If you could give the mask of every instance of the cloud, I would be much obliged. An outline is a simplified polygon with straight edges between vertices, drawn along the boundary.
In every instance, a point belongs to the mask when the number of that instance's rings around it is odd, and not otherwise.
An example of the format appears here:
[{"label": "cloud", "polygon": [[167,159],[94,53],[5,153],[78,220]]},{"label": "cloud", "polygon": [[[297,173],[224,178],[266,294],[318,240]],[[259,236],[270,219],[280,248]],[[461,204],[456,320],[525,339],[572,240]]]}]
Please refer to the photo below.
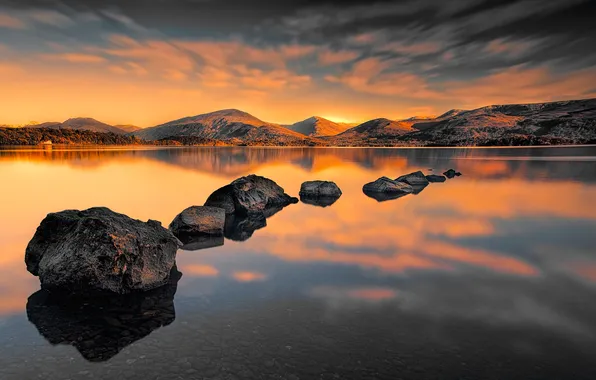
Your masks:
[{"label": "cloud", "polygon": [[101,56],[89,54],[77,53],[66,53],[62,54],[58,54],[48,55],[43,56],[48,59],[55,60],[61,60],[73,63],[102,63],[107,61],[107,59]]},{"label": "cloud", "polygon": [[0,28],[17,29],[24,29],[26,28],[26,24],[22,21],[19,19],[8,14],[4,14],[0,13]]},{"label": "cloud", "polygon": [[325,50],[320,53],[318,57],[319,63],[325,66],[329,66],[334,65],[345,63],[353,60],[359,57],[360,53],[353,51],[345,50],[339,51]]}]

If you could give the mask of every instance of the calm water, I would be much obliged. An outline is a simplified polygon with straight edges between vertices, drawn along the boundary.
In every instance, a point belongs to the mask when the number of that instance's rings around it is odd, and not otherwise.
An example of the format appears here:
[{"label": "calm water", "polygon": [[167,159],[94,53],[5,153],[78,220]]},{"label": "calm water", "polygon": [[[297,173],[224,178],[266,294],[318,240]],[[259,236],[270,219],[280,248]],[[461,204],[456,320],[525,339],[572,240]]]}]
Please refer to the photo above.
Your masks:
[{"label": "calm water", "polygon": [[[596,379],[596,147],[574,148],[494,149],[305,149],[207,148],[126,150],[1,150],[0,156],[0,376],[1,380],[44,379]],[[334,205],[323,208],[302,203],[291,205],[267,220],[267,227],[239,231],[222,245],[195,251],[179,251],[177,262],[183,278],[169,286],[140,298],[73,306],[58,302],[39,292],[39,280],[26,272],[23,250],[47,212],[103,206],[141,220],[156,219],[167,225],[185,207],[202,204],[212,191],[245,174],[267,175],[296,197],[302,181],[317,179],[334,180],[345,193]],[[442,184],[432,184],[419,194],[379,203],[363,194],[362,185],[383,175],[394,177],[416,170],[440,172],[452,166],[464,175]]]}]

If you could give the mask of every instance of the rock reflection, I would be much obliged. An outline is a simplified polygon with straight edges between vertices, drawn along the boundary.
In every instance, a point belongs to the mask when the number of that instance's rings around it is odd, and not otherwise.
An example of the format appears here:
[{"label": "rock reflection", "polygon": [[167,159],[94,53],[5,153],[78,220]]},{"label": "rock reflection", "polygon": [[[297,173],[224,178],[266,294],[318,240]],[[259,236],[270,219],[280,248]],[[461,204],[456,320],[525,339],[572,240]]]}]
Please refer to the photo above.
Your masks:
[{"label": "rock reflection", "polygon": [[226,215],[226,219],[224,229],[224,237],[230,240],[242,242],[251,238],[256,230],[262,229],[267,226],[267,219],[284,209],[285,207],[278,206],[280,207],[272,207],[268,208],[261,213],[253,213],[246,215],[230,214]]},{"label": "rock reflection", "polygon": [[340,197],[318,196],[320,197],[304,196],[300,195],[300,201],[303,203],[314,206],[323,207],[328,207],[334,204]]},{"label": "rock reflection", "polygon": [[64,344],[73,345],[86,360],[93,362],[104,362],[118,354],[123,348],[148,335],[158,328],[171,324],[175,319],[174,297],[177,289],[177,284],[182,274],[173,268],[169,284],[148,292],[114,296],[108,295],[91,299],[78,298],[74,300],[70,295],[51,293],[43,289],[29,296],[26,309],[29,321],[35,325],[41,335],[53,345]]},{"label": "rock reflection", "polygon": [[364,190],[363,189],[364,194],[371,198],[372,198],[379,202],[383,202],[398,199],[403,197],[409,195],[408,193],[391,193],[375,192]]},{"label": "rock reflection", "polygon": [[212,248],[224,245],[224,236],[201,236],[187,241],[181,249],[187,251],[196,251],[204,249]]}]

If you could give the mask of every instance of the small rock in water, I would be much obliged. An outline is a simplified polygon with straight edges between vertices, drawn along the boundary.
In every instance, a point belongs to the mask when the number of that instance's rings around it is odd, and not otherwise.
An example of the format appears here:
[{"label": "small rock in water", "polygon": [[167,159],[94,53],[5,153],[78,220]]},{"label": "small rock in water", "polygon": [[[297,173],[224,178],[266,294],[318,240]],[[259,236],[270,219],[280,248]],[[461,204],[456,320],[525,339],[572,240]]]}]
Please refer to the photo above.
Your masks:
[{"label": "small rock in water", "polygon": [[454,169],[450,169],[443,173],[447,178],[451,179],[455,177],[455,176],[459,176],[463,175],[459,172],[456,172]]},{"label": "small rock in water", "polygon": [[342,193],[339,187],[334,182],[326,181],[310,181],[302,183],[299,194],[300,199],[303,203],[321,207],[327,207],[333,204],[341,197]]},{"label": "small rock in water", "polygon": [[198,240],[202,237],[209,236],[223,236],[225,220],[225,210],[221,208],[202,206],[193,206],[186,209],[181,213],[175,217],[169,227],[170,231],[185,244]]},{"label": "small rock in water", "polygon": [[39,277],[43,288],[56,288],[75,293],[104,292],[125,293],[156,288],[168,282],[170,272],[175,264],[176,253],[181,243],[171,232],[161,226],[160,222],[151,220],[144,222],[114,212],[106,208],[92,208],[84,211],[70,210],[49,214],[41,223],[26,249],[25,260],[28,271]]},{"label": "small rock in water", "polygon": [[413,192],[412,186],[406,183],[402,182],[398,182],[391,179],[387,177],[382,177],[373,182],[368,183],[363,186],[363,191],[368,192],[390,193],[409,194]]},{"label": "small rock in water", "polygon": [[399,177],[394,181],[399,182],[403,182],[408,184],[412,186],[425,186],[429,184],[429,181],[423,173],[422,171],[418,171],[409,174],[403,175]]},{"label": "small rock in water", "polygon": [[309,181],[302,183],[300,191],[298,195],[308,197],[332,197],[339,198],[342,194],[340,189],[334,182],[328,181],[322,181],[318,180],[316,181]]},{"label": "small rock in water", "polygon": [[431,183],[437,183],[444,182],[446,181],[446,177],[441,175],[436,175],[432,174],[426,176],[427,180]]}]

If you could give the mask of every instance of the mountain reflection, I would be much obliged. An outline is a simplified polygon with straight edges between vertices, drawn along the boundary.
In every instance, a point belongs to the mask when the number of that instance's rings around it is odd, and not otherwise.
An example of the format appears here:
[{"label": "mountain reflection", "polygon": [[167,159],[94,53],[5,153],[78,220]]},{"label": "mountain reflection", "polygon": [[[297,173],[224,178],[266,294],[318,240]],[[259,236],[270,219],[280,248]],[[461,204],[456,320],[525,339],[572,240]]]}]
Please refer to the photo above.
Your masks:
[{"label": "mountain reflection", "polygon": [[42,289],[29,297],[26,308],[29,321],[35,325],[40,333],[53,345],[64,344],[73,345],[86,360],[93,362],[108,361],[125,347],[145,337],[158,328],[171,324],[175,319],[174,297],[181,274],[173,268],[170,284],[148,292],[121,296],[106,295],[105,297],[89,299],[74,299],[68,295],[58,295]]},{"label": "mountain reflection", "polygon": [[518,178],[533,179],[564,180],[571,179],[592,182],[596,181],[596,167],[593,160],[594,147],[583,147],[531,148],[476,148],[472,149],[454,148],[428,149],[417,148],[389,149],[354,148],[274,148],[220,147],[149,148],[129,149],[118,148],[90,149],[73,148],[48,150],[40,149],[0,149],[0,162],[16,160],[22,161],[62,163],[78,167],[97,167],[115,161],[154,160],[185,169],[227,177],[244,175],[256,171],[261,167],[273,164],[290,164],[311,172],[317,172],[332,168],[353,164],[366,169],[392,168],[396,173],[387,173],[391,178],[401,174],[400,168],[412,167],[441,169],[453,167],[477,178],[486,179]]}]

